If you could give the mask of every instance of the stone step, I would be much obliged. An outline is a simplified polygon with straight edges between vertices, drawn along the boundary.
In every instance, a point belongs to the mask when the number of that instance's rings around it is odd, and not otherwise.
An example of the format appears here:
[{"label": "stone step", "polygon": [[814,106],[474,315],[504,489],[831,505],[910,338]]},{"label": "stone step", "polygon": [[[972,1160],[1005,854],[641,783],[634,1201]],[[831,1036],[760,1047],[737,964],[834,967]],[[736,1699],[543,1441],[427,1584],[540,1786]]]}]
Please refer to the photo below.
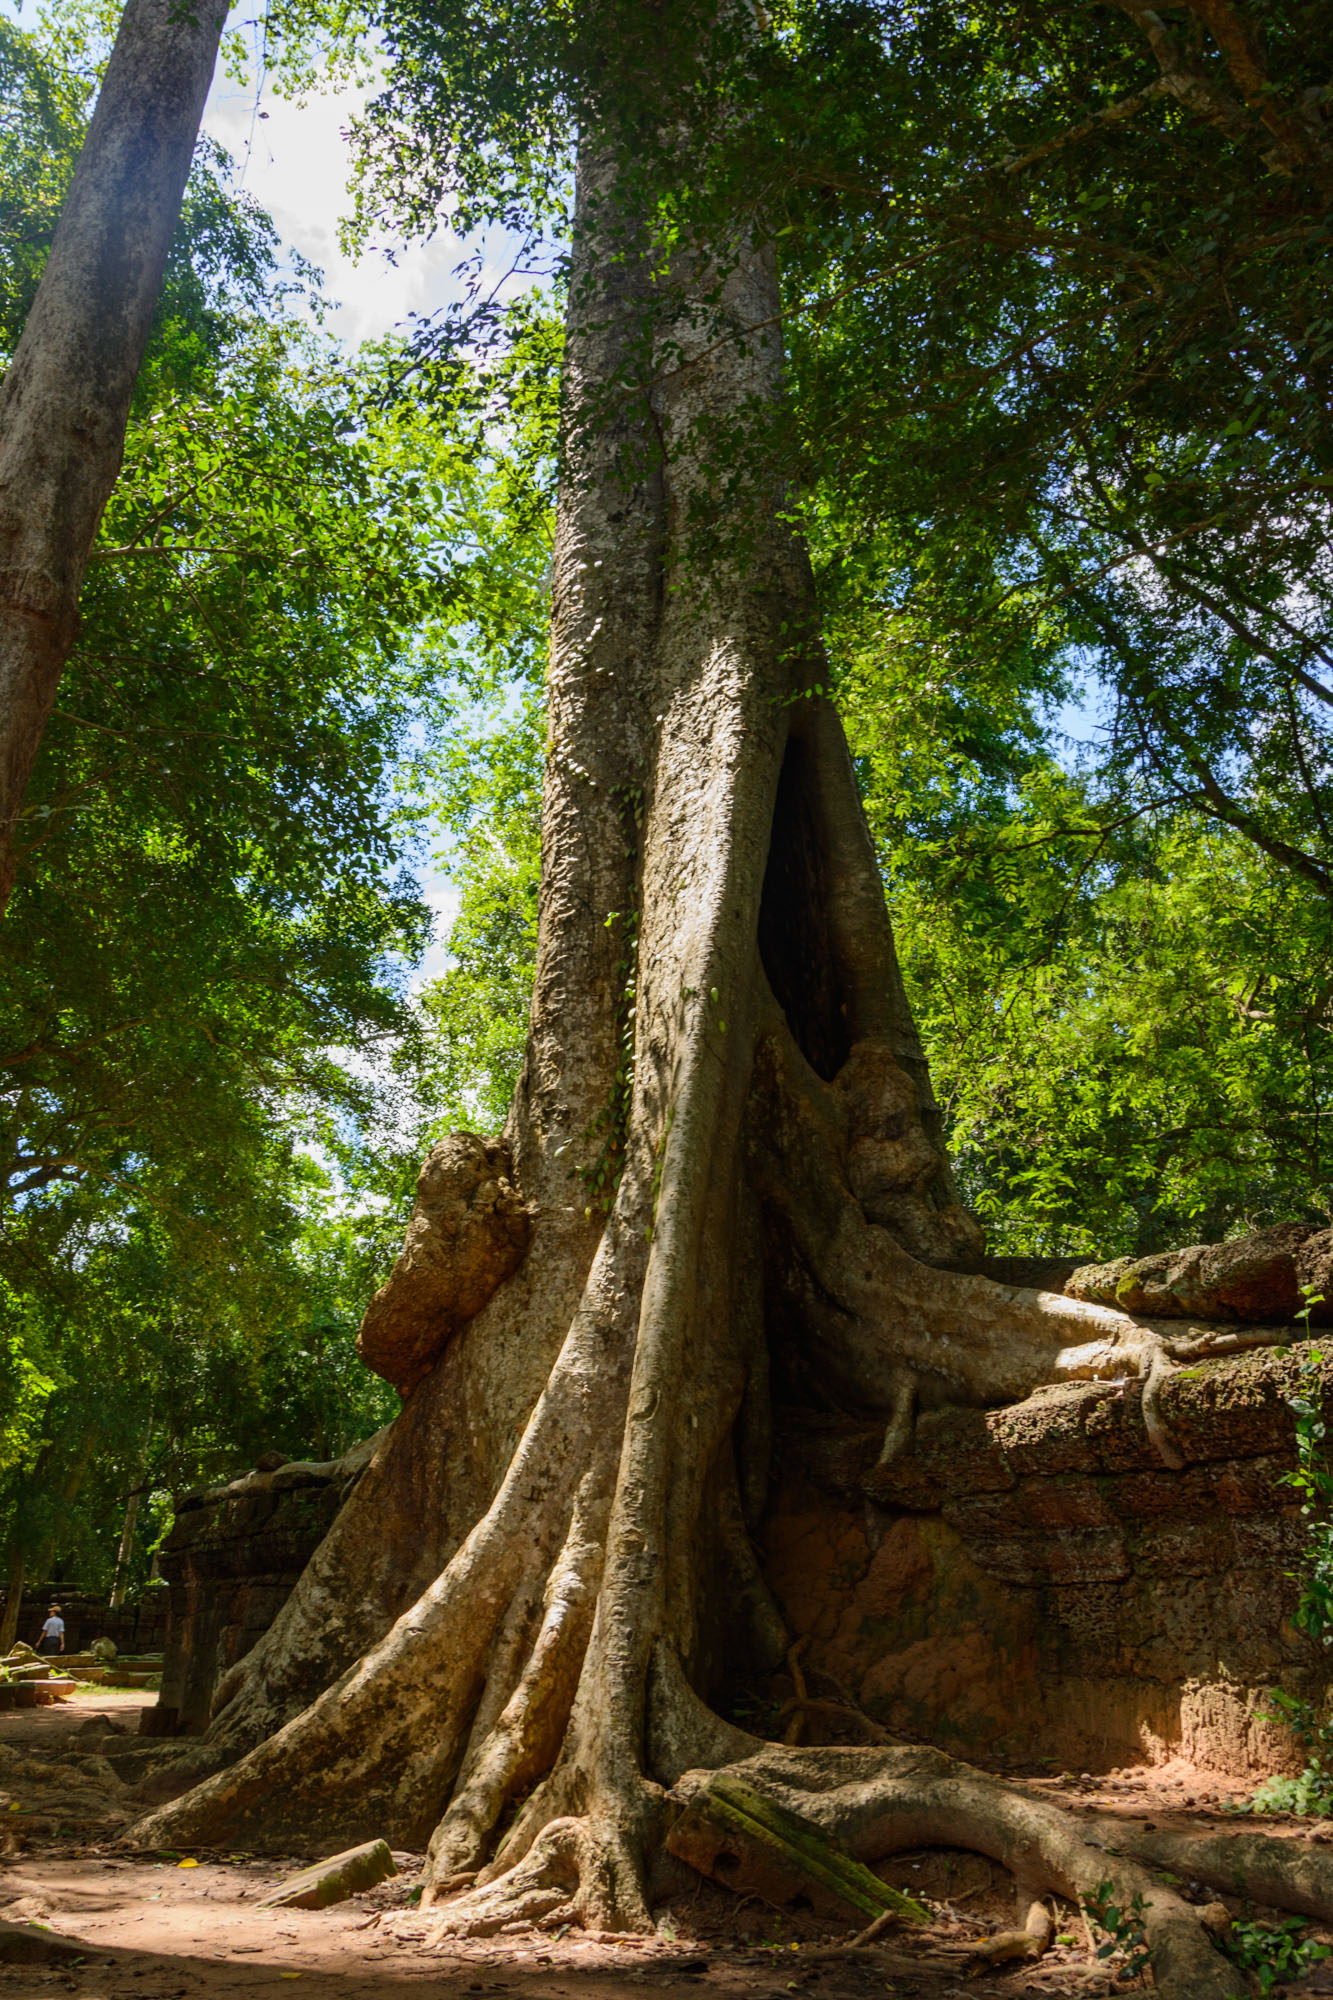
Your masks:
[{"label": "stone step", "polygon": [[67,1698],[74,1692],[78,1684],[72,1677],[53,1675],[49,1680],[31,1683],[35,1690],[38,1705],[50,1705]]},{"label": "stone step", "polygon": [[45,1678],[31,1678],[0,1683],[0,1712],[21,1708],[52,1704],[71,1695],[80,1684],[72,1676],[50,1675]]}]

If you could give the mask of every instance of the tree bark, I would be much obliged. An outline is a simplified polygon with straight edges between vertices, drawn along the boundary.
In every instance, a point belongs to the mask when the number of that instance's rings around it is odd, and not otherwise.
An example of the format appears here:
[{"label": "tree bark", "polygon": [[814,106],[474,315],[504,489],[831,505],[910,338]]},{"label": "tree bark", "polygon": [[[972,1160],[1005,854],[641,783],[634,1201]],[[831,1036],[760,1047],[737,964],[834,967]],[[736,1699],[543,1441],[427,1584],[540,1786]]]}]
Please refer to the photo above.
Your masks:
[{"label": "tree bark", "polygon": [[128,1583],[131,1556],[140,1503],[144,1487],[134,1487],[128,1496],[118,1546],[109,1603],[110,1610],[119,1609],[123,1604]]},{"label": "tree bark", "polygon": [[6,1590],[5,1608],[0,1623],[0,1658],[5,1657],[12,1650],[17,1639],[27,1567],[26,1555],[21,1547],[16,1547],[11,1555]]},{"label": "tree bark", "polygon": [[101,515],[120,468],[131,401],[159,294],[227,9],[226,0],[128,0],[36,297],[0,393],[0,914],[7,903],[16,867],[15,840],[23,798],[76,629],[78,594]]},{"label": "tree bark", "polygon": [[153,1431],[151,1416],[132,1476],[135,1482],[128,1493],[117,1551],[108,1608],[114,1610],[122,1607],[128,1586],[134,1539],[142,1497],[149,1489],[148,1475]]},{"label": "tree bark", "polygon": [[[538,965],[528,1049],[504,1141],[532,1223],[525,1259],[457,1332],[447,1271],[439,1282],[443,1353],[415,1388],[275,1625],[221,1687],[194,1789],[140,1821],[135,1838],[157,1844],[429,1843],[428,1891],[443,1927],[487,1931],[520,1917],[622,1930],[649,1926],[652,1861],[695,1771],[750,1759],[755,1787],[824,1793],[834,1759],[860,1858],[922,1820],[919,1761],[885,1750],[813,1753],[757,1744],[708,1708],[730,1659],[774,1667],[790,1643],[752,1544],[769,1481],[769,1367],[813,1372],[847,1404],[882,1415],[887,1453],[907,1436],[917,1379],[932,1376],[962,1400],[1006,1401],[1059,1374],[1150,1373],[1169,1356],[1162,1333],[1108,1310],[943,1269],[978,1255],[980,1231],[957,1203],[841,724],[826,699],[809,569],[773,461],[741,444],[770,436],[783,391],[775,260],[742,231],[696,264],[656,264],[603,156],[584,146],[570,288],[564,461],[556,548]],[[929,1768],[947,1838],[1030,1855],[1034,1885],[1096,1886],[1111,1865],[1057,1814],[1024,1816],[1013,1794],[941,1759]],[[1221,1993],[1196,1921],[1154,1888],[1150,1920],[1164,1993]]]}]

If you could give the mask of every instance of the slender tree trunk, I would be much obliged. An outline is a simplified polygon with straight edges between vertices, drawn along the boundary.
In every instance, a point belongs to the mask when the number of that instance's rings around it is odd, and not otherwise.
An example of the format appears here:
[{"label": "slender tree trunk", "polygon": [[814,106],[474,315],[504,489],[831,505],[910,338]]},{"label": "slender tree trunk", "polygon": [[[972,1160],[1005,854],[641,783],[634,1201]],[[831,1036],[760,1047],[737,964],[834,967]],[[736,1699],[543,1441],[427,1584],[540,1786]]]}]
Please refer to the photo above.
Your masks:
[{"label": "slender tree trunk", "polygon": [[[754,1549],[770,1466],[769,1369],[817,1374],[847,1404],[882,1415],[887,1453],[906,1437],[918,1377],[943,1378],[960,1398],[1002,1402],[1060,1374],[1146,1372],[1166,1352],[1158,1332],[1112,1311],[939,1268],[977,1255],[980,1233],[956,1201],[841,725],[826,700],[808,564],[762,450],[783,393],[774,259],[742,233],[697,266],[661,271],[617,201],[614,174],[584,147],[570,288],[564,462],[556,546],[538,963],[527,1055],[503,1143],[458,1140],[432,1154],[402,1258],[363,1326],[363,1348],[408,1398],[280,1617],[220,1687],[195,1789],[141,1821],[135,1837],[157,1844],[235,1841],[280,1848],[374,1837],[430,1846],[428,1893],[444,1927],[488,1931],[520,1918],[646,1929],[654,1854],[696,1773],[742,1758],[769,1792],[830,1794],[819,1813],[871,1855],[929,1830],[1003,1856],[1019,1850],[1035,1887],[1092,1888],[1110,1866],[1060,1815],[1043,1817],[930,1753],[789,1752],[748,1739],[708,1708],[728,1661],[776,1665],[789,1642]],[[1147,1883],[1161,1990],[1194,2000],[1230,1990],[1196,1919],[1124,1863],[1129,1893]],[[514,1185],[527,1209],[526,1255],[515,1251]]]},{"label": "slender tree trunk", "polygon": [[147,1489],[145,1482],[150,1455],[153,1430],[151,1416],[134,1476],[138,1482],[128,1494],[118,1547],[109,1604],[110,1609],[118,1609],[123,1603],[127,1588],[134,1538],[142,1496]]},{"label": "slender tree trunk", "polygon": [[26,1555],[21,1547],[16,1547],[11,1558],[7,1582],[4,1614],[0,1622],[0,1657],[4,1657],[12,1650],[17,1638],[27,1567]]},{"label": "slender tree trunk", "polygon": [[129,0],[33,306],[0,393],[0,913],[12,888],[18,818],[63,666],[75,638],[79,592],[99,520],[121,465],[127,421],[216,57],[228,0]]},{"label": "slender tree trunk", "polygon": [[108,1607],[114,1611],[123,1604],[126,1592],[133,1542],[143,1488],[135,1487],[128,1496],[117,1552],[113,1583]]}]

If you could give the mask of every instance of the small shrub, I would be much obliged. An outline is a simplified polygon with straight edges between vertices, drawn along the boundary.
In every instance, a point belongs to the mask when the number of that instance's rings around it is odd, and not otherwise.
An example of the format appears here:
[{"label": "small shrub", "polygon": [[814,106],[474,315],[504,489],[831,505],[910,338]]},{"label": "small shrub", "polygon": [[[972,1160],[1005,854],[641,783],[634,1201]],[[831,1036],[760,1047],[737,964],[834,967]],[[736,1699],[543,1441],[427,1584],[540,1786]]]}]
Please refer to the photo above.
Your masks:
[{"label": "small shrub", "polygon": [[1117,1978],[1140,1978],[1150,1963],[1150,1952],[1144,1926],[1145,1907],[1142,1894],[1136,1892],[1130,1903],[1123,1908],[1111,1900],[1115,1893],[1113,1883],[1107,1878],[1081,1900],[1089,1917],[1104,1934],[1104,1942],[1096,1948],[1098,1960],[1120,1962],[1107,1965]]},{"label": "small shrub", "polygon": [[1294,1916],[1275,1924],[1257,1922],[1235,1923],[1217,1943],[1232,1963],[1257,1977],[1261,1994],[1269,1994],[1278,1984],[1303,1978],[1315,1964],[1330,1956],[1330,1947],[1301,1935],[1307,1926],[1302,1918]]},{"label": "small shrub", "polygon": [[1292,1731],[1306,1753],[1306,1765],[1297,1776],[1276,1776],[1264,1781],[1248,1799],[1232,1808],[1238,1812],[1255,1813],[1286,1812],[1303,1816],[1333,1817],[1333,1721],[1318,1721],[1312,1702],[1277,1689],[1272,1691],[1273,1708],[1260,1712],[1263,1719],[1282,1723]]}]

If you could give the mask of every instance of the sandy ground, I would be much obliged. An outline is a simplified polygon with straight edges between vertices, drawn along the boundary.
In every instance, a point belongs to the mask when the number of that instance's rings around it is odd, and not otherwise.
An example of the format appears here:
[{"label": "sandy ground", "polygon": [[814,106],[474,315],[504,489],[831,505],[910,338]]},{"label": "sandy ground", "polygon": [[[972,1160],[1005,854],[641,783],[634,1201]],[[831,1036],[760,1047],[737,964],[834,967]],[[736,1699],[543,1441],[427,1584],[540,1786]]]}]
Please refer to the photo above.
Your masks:
[{"label": "sandy ground", "polygon": [[[294,1989],[330,2000],[389,2000],[402,1989],[459,2000],[506,1994],[514,2000],[641,2000],[644,1992],[712,2000],[985,2000],[1104,1994],[1120,1989],[1090,1955],[1081,1920],[1069,1909],[1057,1912],[1060,1944],[1038,1965],[976,1975],[959,1945],[1015,1923],[1012,1885],[1002,1871],[975,1855],[937,1853],[899,1856],[885,1875],[929,1903],[936,1918],[928,1933],[851,1951],[853,1928],[728,1895],[699,1880],[659,1906],[656,1939],[617,1940],[575,1932],[553,1937],[525,1928],[487,1940],[435,1944],[430,1920],[414,1906],[421,1856],[399,1853],[399,1876],[330,1910],[267,1912],[256,1906],[268,1890],[312,1857],[126,1853],[117,1837],[134,1810],[126,1785],[164,1748],[136,1734],[144,1697],[135,1691],[90,1691],[58,1706],[0,1716],[0,1918],[10,1923],[33,1923],[84,1948],[80,1960],[50,1965],[0,1963],[0,2000],[24,2000],[65,1992],[99,2000],[288,2000]],[[1208,1826],[1233,1790],[1184,1766],[1089,1777],[1068,1773],[1026,1780],[1040,1792],[1170,1824]],[[1333,1993],[1333,1958],[1303,1982],[1272,1990],[1298,1996]],[[1299,1823],[1267,1823],[1297,1839],[1311,1837]]]}]

